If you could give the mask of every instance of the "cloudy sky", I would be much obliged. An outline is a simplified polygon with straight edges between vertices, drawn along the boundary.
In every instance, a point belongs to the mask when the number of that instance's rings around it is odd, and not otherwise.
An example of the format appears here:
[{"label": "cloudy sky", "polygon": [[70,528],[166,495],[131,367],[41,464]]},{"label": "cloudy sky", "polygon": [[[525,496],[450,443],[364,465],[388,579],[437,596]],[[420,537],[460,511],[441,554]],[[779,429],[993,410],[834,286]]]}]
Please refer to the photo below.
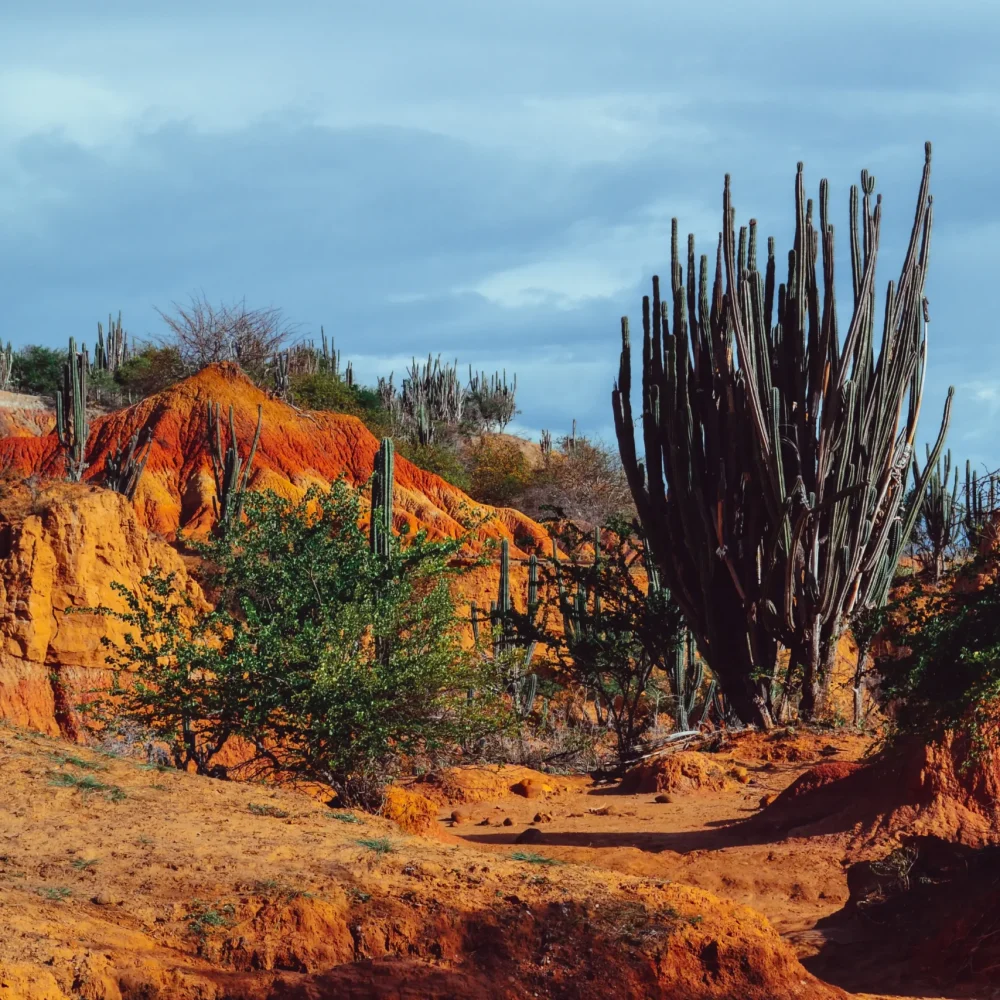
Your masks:
[{"label": "cloudy sky", "polygon": [[[927,292],[931,305],[930,359],[922,438],[933,437],[947,385],[958,389],[950,443],[958,458],[1000,467],[1000,331],[979,290],[996,282],[1000,216],[994,191],[1000,140],[1000,5],[990,0],[840,0],[834,4],[572,0],[390,0],[369,4],[248,0],[104,2],[4,0],[0,59],[0,337],[62,346],[70,334],[92,340],[97,320],[121,308],[126,327],[141,338],[161,332],[156,311],[201,290],[212,300],[278,307],[308,335],[324,324],[365,381],[430,351],[481,367],[517,371],[521,429],[564,432],[576,417],[582,430],[611,440],[610,393],[624,312],[635,322],[652,273],[668,273],[670,217],[710,255],[721,225],[722,175],[731,171],[739,223],[753,215],[786,253],[791,236],[795,163],[804,160],[810,195],[827,176],[842,255],[846,248],[848,188],[868,166],[885,197],[879,290],[898,273],[914,211],[925,139],[934,142],[935,227]],[[841,295],[841,322],[846,326],[850,295]]]}]

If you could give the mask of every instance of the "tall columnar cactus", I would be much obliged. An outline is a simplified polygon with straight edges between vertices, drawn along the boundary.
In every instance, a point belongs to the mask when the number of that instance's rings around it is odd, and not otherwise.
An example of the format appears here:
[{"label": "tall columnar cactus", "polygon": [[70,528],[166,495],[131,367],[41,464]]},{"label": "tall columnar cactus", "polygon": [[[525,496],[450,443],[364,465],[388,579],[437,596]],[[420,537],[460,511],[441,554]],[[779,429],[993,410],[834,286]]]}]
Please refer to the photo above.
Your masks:
[{"label": "tall columnar cactus", "polygon": [[[533,554],[528,559],[528,591],[526,612],[522,615],[516,612],[511,596],[510,578],[509,543],[505,538],[501,543],[497,599],[491,602],[489,614],[492,636],[492,655],[495,660],[505,659],[507,670],[507,692],[511,696],[515,713],[523,719],[531,713],[537,693],[538,677],[529,670],[537,648],[537,640],[531,637],[540,608],[539,593],[538,560]],[[480,638],[479,624],[481,620],[477,603],[472,601],[470,608],[474,640],[478,648]]]},{"label": "tall columnar cactus", "polygon": [[[637,458],[631,391],[631,343],[627,317],[622,319],[622,355],[612,401],[620,452],[642,525],[663,578],[734,710],[744,722],[771,725],[770,690],[780,640],[804,674],[800,713],[810,716],[824,695],[839,636],[856,607],[884,604],[896,565],[916,519],[926,484],[921,480],[907,505],[905,488],[923,392],[928,316],[924,291],[932,216],[929,186],[931,147],[928,143],[916,214],[898,283],[889,283],[880,348],[875,357],[875,266],[881,220],[881,195],[871,210],[875,179],[862,171],[863,219],[858,221],[859,188],[851,188],[850,236],[854,310],[842,341],[834,301],[834,229],[828,218],[828,183],[821,181],[817,230],[800,163],[795,184],[796,223],[786,282],[777,285],[774,239],[768,239],[766,272],[758,272],[756,219],[741,229],[737,246],[729,176],[724,180],[723,219],[711,295],[706,255],[696,267],[694,237],[688,236],[686,276],[673,220],[670,295],[661,303],[659,278],[653,277],[653,300],[644,297],[641,408],[645,463]],[[947,429],[952,390],[925,473],[935,465]],[[817,280],[820,245],[823,268]]]},{"label": "tall columnar cactus", "polygon": [[272,369],[275,385],[275,393],[279,399],[288,401],[291,392],[290,371],[290,352],[286,350],[275,355],[272,364]]},{"label": "tall columnar cactus", "polygon": [[962,502],[963,526],[967,543],[974,553],[979,554],[995,544],[1000,526],[995,522],[1000,506],[1000,474],[992,473],[981,477],[971,467],[971,463],[966,460],[965,487]]},{"label": "tall columnar cactus", "polygon": [[[945,572],[948,554],[952,551],[957,541],[961,520],[958,499],[958,470],[956,466],[952,478],[951,453],[949,449],[942,462],[940,457],[932,469],[925,467],[925,475],[921,475],[916,456],[913,460],[914,482],[925,482],[923,503],[921,507],[915,533],[923,561],[931,571],[934,581],[938,582]],[[928,464],[929,468],[930,450],[928,446]],[[953,483],[949,490],[949,479]]]},{"label": "tall columnar cactus", "polygon": [[675,724],[678,731],[687,731],[690,727],[690,720],[696,705],[703,678],[703,664],[696,658],[693,639],[689,630],[685,629],[675,648],[671,652],[669,659],[670,667],[669,673],[672,690],[675,700]]},{"label": "tall columnar cactus", "polygon": [[86,460],[86,448],[89,436],[89,420],[86,407],[88,374],[90,366],[86,345],[77,353],[75,339],[69,338],[68,357],[63,366],[63,387],[56,391],[56,427],[59,443],[64,451],[67,479],[72,482],[79,482],[88,467]]},{"label": "tall columnar cactus", "polygon": [[542,429],[540,436],[540,449],[543,459],[547,464],[550,459],[552,452],[552,435],[550,430]]},{"label": "tall columnar cactus", "polygon": [[258,405],[258,414],[256,428],[249,452],[245,460],[239,454],[233,406],[229,406],[229,442],[224,450],[223,445],[219,403],[208,402],[207,407],[207,434],[216,492],[213,502],[216,519],[216,533],[224,534],[229,524],[237,520],[240,516],[262,428],[262,407]]},{"label": "tall columnar cactus", "polygon": [[95,370],[101,370],[114,373],[131,358],[131,350],[128,340],[128,334],[122,327],[121,311],[118,316],[116,322],[109,313],[107,338],[105,336],[103,326],[98,322],[98,337],[93,366]]},{"label": "tall columnar cactus", "polygon": [[393,508],[394,467],[394,446],[391,438],[382,438],[375,460],[372,480],[371,503],[371,515],[369,529],[369,539],[372,552],[383,559],[390,555]]},{"label": "tall columnar cactus", "polygon": [[5,391],[10,391],[13,386],[13,370],[14,352],[11,342],[8,341],[7,345],[4,347],[0,344],[0,390]]},{"label": "tall columnar cactus", "polygon": [[124,495],[130,500],[134,498],[135,493],[148,459],[152,441],[151,433],[142,434],[137,430],[131,437],[127,451],[122,446],[120,440],[107,455],[104,468],[104,484],[107,488]]},{"label": "tall columnar cactus", "polygon": [[[371,509],[369,527],[369,543],[372,554],[384,567],[388,563],[392,545],[394,475],[394,445],[391,438],[387,437],[382,439],[374,461],[371,491]],[[376,658],[384,665],[388,664],[392,646],[392,636],[376,635],[374,641]]]}]

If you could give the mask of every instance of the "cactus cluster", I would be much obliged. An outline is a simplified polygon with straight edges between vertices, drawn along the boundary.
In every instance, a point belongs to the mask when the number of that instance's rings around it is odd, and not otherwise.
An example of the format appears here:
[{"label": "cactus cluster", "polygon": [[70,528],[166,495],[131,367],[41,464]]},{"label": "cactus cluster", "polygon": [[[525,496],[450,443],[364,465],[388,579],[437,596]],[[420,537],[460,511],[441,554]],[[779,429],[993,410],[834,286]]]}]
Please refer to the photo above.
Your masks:
[{"label": "cactus cluster", "polygon": [[675,702],[675,726],[678,731],[688,731],[691,727],[691,722],[704,676],[704,665],[696,656],[695,645],[690,630],[685,628],[677,644],[670,653],[668,673]]},{"label": "cactus cluster", "polygon": [[967,543],[975,554],[995,545],[998,530],[997,515],[1000,498],[1000,474],[994,473],[981,476],[971,468],[971,463],[967,460],[962,505],[963,527]]},{"label": "cactus cluster", "polygon": [[109,313],[107,337],[100,321],[97,323],[98,335],[92,370],[97,371],[106,371],[112,374],[118,371],[132,356],[132,349],[128,341],[128,334],[122,327],[121,311],[115,321]]},{"label": "cactus cluster", "polygon": [[104,468],[104,486],[125,496],[130,500],[133,499],[140,479],[147,463],[152,442],[152,436],[147,432],[144,437],[139,430],[131,436],[127,451],[123,448],[120,441],[116,445],[107,455]]},{"label": "cactus cluster", "polygon": [[498,430],[502,432],[517,413],[516,404],[517,377],[515,373],[512,383],[508,385],[505,371],[501,374],[495,371],[490,377],[484,372],[475,375],[470,364],[469,375],[468,396],[476,411],[477,420],[485,431]]},{"label": "cactus cluster", "polygon": [[[311,375],[320,373],[331,374],[335,379],[345,381],[349,386],[354,384],[353,364],[348,360],[345,370],[341,373],[341,352],[336,349],[332,337],[328,338],[321,325],[321,340],[319,348],[313,340],[298,343],[283,353],[286,357],[289,375]],[[272,365],[279,365],[280,354],[273,359]]]},{"label": "cactus cluster", "polygon": [[291,392],[290,369],[290,352],[286,350],[275,355],[272,361],[272,373],[274,380],[274,392],[278,398],[286,401],[290,399]]},{"label": "cactus cluster", "polygon": [[86,345],[78,353],[75,339],[70,337],[67,359],[63,366],[63,387],[56,390],[56,427],[59,443],[64,452],[67,478],[72,482],[80,482],[87,468],[86,451],[90,428],[87,410],[87,387],[90,363]]},{"label": "cactus cluster", "polygon": [[468,392],[461,384],[457,374],[457,365],[442,364],[440,356],[434,360],[429,354],[427,362],[420,366],[414,357],[398,392],[393,383],[393,372],[388,379],[379,378],[377,391],[384,407],[389,413],[395,428],[415,443],[422,445],[433,444],[439,426],[457,428],[461,423]]},{"label": "cactus cluster", "polygon": [[258,414],[256,428],[250,449],[245,459],[239,454],[239,443],[235,426],[233,405],[230,405],[228,419],[229,437],[228,444],[223,449],[222,423],[219,404],[208,401],[207,406],[207,435],[216,493],[212,500],[216,519],[215,531],[219,534],[224,534],[229,524],[237,520],[240,516],[262,428],[262,407],[258,405]]},{"label": "cactus cluster", "polygon": [[[802,674],[801,714],[810,715],[824,695],[838,639],[856,607],[882,604],[923,499],[925,481],[907,498],[906,484],[922,397],[929,317],[924,290],[932,216],[929,189],[931,149],[928,143],[916,212],[899,281],[889,283],[880,348],[875,354],[875,268],[882,214],[881,195],[872,209],[875,179],[864,170],[861,176],[862,220],[858,219],[859,189],[851,188],[850,239],[854,310],[842,338],[834,302],[834,229],[828,217],[828,183],[821,181],[818,229],[799,163],[795,185],[795,232],[786,281],[778,283],[774,239],[768,239],[766,270],[758,271],[756,220],[741,228],[737,244],[729,176],[724,180],[723,219],[711,292],[706,255],[697,260],[693,235],[688,238],[686,268],[678,250],[677,221],[673,221],[668,299],[661,301],[660,280],[654,276],[652,298],[643,298],[641,429],[646,461],[638,460],[632,405],[631,341],[627,316],[622,319],[622,354],[612,401],[620,453],[641,522],[664,580],[733,708],[744,722],[771,725],[770,691],[779,641],[789,649]],[[938,437],[923,473],[934,467],[946,432],[952,396],[950,389]],[[816,277],[822,246],[822,276]]]}]

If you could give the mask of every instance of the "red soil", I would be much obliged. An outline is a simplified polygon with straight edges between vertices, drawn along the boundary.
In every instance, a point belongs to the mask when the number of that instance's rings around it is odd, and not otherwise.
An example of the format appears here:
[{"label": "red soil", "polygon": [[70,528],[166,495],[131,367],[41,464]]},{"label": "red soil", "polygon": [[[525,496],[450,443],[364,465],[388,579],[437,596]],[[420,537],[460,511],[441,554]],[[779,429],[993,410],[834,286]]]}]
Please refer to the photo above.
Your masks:
[{"label": "red soil", "polygon": [[[847,995],[809,975],[765,918],[742,905],[655,876],[636,876],[579,865],[547,866],[466,845],[406,836],[384,819],[337,814],[303,794],[151,769],[13,728],[0,726],[0,999],[5,1000],[290,1000],[297,998],[557,998],[828,1000]],[[73,784],[84,777],[99,783],[90,792]]]}]

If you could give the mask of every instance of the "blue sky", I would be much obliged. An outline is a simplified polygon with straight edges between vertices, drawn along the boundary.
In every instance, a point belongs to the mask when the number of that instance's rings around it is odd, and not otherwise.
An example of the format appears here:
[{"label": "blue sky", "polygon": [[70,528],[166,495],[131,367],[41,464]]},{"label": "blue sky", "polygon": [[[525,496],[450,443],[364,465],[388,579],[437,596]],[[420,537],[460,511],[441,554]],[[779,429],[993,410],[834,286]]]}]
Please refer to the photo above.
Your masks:
[{"label": "blue sky", "polygon": [[[821,4],[560,0],[382,2],[377,4],[231,2],[6,2],[0,59],[0,337],[62,346],[70,334],[92,340],[96,321],[121,308],[126,328],[143,337],[161,331],[156,311],[201,290],[212,300],[278,307],[307,334],[324,324],[365,381],[432,350],[466,364],[517,371],[521,430],[565,432],[575,416],[582,431],[613,440],[609,401],[623,312],[636,323],[651,274],[668,271],[670,216],[711,255],[720,225],[723,174],[731,172],[738,221],[755,216],[785,255],[791,236],[795,163],[804,159],[810,195],[829,177],[841,276],[846,276],[848,188],[868,166],[885,198],[878,289],[897,276],[912,219],[926,138],[934,142],[935,224],[927,292],[931,305],[930,362],[921,438],[933,437],[948,384],[958,387],[950,443],[957,459],[1000,467],[1000,335],[979,289],[994,286],[1000,230],[995,187],[1000,138],[1000,3],[967,0]],[[851,299],[844,288],[839,312],[845,328]]]}]

